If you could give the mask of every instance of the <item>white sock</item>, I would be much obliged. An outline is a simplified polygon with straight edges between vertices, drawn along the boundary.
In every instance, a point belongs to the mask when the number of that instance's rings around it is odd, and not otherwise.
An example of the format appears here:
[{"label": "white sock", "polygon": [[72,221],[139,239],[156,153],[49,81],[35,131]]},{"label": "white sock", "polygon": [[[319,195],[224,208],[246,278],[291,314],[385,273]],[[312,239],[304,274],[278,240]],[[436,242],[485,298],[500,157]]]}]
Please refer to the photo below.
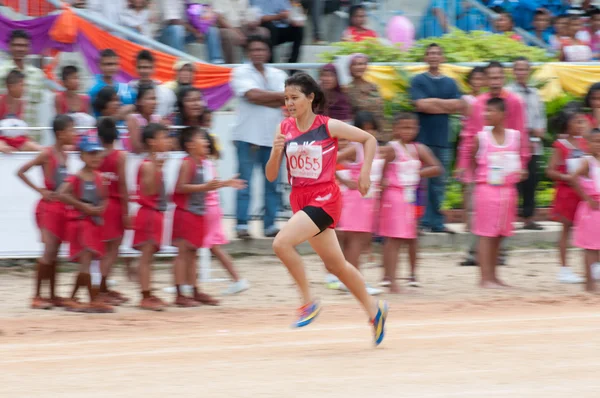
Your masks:
[{"label": "white sock", "polygon": [[92,284],[94,286],[99,286],[101,282],[102,278],[102,275],[100,269],[100,261],[98,260],[93,260],[91,263],[90,268],[90,272]]}]

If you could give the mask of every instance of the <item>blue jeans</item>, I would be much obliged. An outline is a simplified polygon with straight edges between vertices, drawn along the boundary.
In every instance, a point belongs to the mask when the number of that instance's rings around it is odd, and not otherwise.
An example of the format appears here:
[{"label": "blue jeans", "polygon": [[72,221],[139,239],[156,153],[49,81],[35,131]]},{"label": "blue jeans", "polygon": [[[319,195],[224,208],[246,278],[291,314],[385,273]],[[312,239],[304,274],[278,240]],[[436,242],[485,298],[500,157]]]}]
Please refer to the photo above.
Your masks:
[{"label": "blue jeans", "polygon": [[445,198],[445,191],[450,164],[451,152],[451,148],[446,148],[431,146],[430,148],[433,153],[440,161],[444,169],[443,174],[438,177],[428,179],[427,184],[427,199],[425,212],[421,223],[423,227],[430,228],[433,230],[440,231],[444,228],[444,217],[440,210]]},{"label": "blue jeans", "polygon": [[248,183],[246,188],[237,192],[237,203],[236,214],[237,222],[236,231],[248,231],[250,195],[252,186],[252,176],[255,166],[260,166],[264,181],[264,231],[268,233],[275,228],[275,219],[280,202],[280,198],[277,189],[277,180],[273,182],[269,182],[264,176],[264,170],[270,156],[271,151],[271,147],[253,145],[249,143],[240,141],[234,141],[237,150],[239,178]]},{"label": "blue jeans", "polygon": [[[159,41],[180,51],[185,52],[185,44],[195,42],[197,38],[193,35],[187,33],[183,25],[169,25],[164,27],[158,39]],[[215,26],[211,26],[205,36],[205,44],[208,52],[209,62],[214,63],[224,63],[223,59],[221,43],[221,37],[219,28]]]}]

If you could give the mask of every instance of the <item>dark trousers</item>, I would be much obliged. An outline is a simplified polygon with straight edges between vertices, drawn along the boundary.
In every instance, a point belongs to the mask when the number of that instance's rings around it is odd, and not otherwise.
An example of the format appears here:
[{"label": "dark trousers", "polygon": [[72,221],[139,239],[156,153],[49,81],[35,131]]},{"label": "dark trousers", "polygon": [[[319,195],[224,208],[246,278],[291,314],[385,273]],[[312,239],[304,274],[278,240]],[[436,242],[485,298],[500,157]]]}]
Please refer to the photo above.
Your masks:
[{"label": "dark trousers", "polygon": [[271,35],[270,44],[271,42],[271,57],[269,62],[273,63],[274,56],[273,47],[284,43],[291,42],[293,43],[292,51],[288,63],[297,63],[300,55],[300,50],[303,38],[303,27],[288,26],[283,28],[275,26],[272,22],[261,24],[270,31]]},{"label": "dark trousers", "polygon": [[521,216],[524,218],[528,218],[533,217],[535,210],[535,194],[539,179],[538,172],[538,165],[539,155],[532,155],[528,165],[528,179],[518,184],[519,195],[522,199],[522,207]]}]

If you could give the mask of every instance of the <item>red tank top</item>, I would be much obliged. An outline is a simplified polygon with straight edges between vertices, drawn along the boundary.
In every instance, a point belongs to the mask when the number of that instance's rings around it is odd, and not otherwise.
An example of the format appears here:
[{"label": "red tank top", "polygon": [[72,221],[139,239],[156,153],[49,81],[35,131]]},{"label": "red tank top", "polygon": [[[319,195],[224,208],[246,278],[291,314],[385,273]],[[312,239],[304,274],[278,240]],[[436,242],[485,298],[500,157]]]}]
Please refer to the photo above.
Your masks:
[{"label": "red tank top", "polygon": [[44,172],[44,183],[46,188],[55,192],[60,186],[67,178],[68,176],[66,158],[65,159],[65,163],[61,164],[59,161],[54,147],[47,147],[43,150],[46,151],[48,155],[48,161],[47,166],[43,168]]},{"label": "red tank top", "polygon": [[285,137],[285,146],[286,164],[288,172],[288,180],[292,187],[301,187],[326,183],[335,183],[335,176],[338,147],[338,140],[330,135],[327,124],[330,118],[322,115],[317,115],[311,127],[306,132],[302,132],[298,129],[295,118],[287,118],[281,124],[281,132]]},{"label": "red tank top", "polygon": [[118,162],[122,152],[118,150],[113,150],[105,156],[99,170],[102,174],[104,178],[105,183],[108,188],[108,198],[121,199],[121,193],[119,187]]},{"label": "red tank top", "polygon": [[66,96],[66,92],[60,92],[56,94],[56,100],[58,107],[58,112],[61,114],[79,113],[78,112],[84,113],[88,113],[90,108],[90,96],[82,94],[78,94],[80,99],[80,105],[79,109],[69,109]]},{"label": "red tank top", "polygon": [[141,185],[142,178],[141,174],[142,166],[146,163],[151,161],[146,158],[140,165],[138,170],[137,177],[137,202],[143,207],[147,207],[152,208],[159,211],[166,211],[167,207],[166,196],[162,172],[161,170],[156,171],[155,180],[158,185],[159,189],[157,194],[151,195],[144,195]]},{"label": "red tank top", "polygon": [[18,101],[16,110],[12,112],[9,110],[7,101],[8,95],[4,94],[0,96],[0,121],[7,118],[11,118],[23,120],[24,110],[24,101]]},{"label": "red tank top", "polygon": [[[177,207],[198,215],[204,214],[206,192],[200,192],[184,194],[175,192],[173,195],[173,201]],[[183,159],[181,168],[186,161],[189,165],[188,175],[184,177],[184,182],[188,184],[203,184],[205,181],[204,174],[203,163],[196,163],[193,158],[188,156]]]}]

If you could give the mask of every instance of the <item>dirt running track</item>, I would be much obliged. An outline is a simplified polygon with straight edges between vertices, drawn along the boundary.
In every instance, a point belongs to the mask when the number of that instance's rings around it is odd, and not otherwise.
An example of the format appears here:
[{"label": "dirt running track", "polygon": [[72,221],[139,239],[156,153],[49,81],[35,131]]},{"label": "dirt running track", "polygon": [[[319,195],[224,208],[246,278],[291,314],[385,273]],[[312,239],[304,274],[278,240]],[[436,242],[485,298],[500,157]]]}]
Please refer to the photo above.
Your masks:
[{"label": "dirt running track", "polygon": [[[15,272],[0,274],[0,397],[163,397],[178,394],[193,397],[417,397],[421,398],[470,397],[482,398],[503,397],[600,397],[600,298],[581,293],[582,286],[566,286],[555,283],[556,266],[547,254],[511,254],[511,265],[502,269],[502,274],[519,288],[510,292],[482,292],[474,287],[475,269],[454,266],[460,257],[456,255],[424,256],[421,274],[424,286],[392,298],[387,338],[378,350],[371,347],[371,332],[360,309],[348,295],[324,289],[321,282],[324,274],[314,256],[307,259],[315,292],[323,299],[324,311],[316,323],[298,331],[289,328],[297,298],[289,279],[273,258],[251,258],[237,261],[241,272],[254,284],[251,290],[241,295],[225,299],[221,308],[173,309],[161,314],[141,312],[132,305],[120,308],[118,313],[106,316],[69,314],[62,311],[33,312],[24,305],[30,293],[29,275]],[[166,287],[170,277],[164,270],[156,275],[156,287]],[[366,279],[373,284],[380,275],[380,268],[365,269]],[[72,275],[61,274],[61,292],[66,295]],[[221,282],[206,284],[207,291],[217,293],[227,285]],[[118,277],[121,289],[133,295],[135,286]]]}]

